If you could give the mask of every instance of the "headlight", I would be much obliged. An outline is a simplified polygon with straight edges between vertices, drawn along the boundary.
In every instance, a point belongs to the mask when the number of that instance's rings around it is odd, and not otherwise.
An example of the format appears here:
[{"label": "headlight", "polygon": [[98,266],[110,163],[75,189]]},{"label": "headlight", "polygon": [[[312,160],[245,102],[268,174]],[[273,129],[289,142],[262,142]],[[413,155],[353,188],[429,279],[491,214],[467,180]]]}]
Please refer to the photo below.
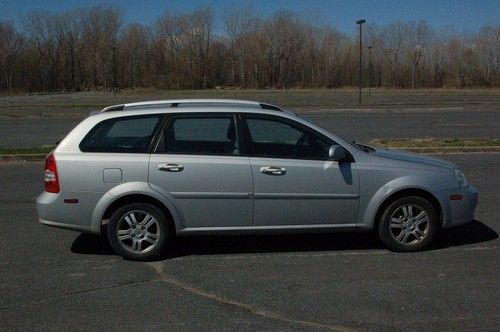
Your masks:
[{"label": "headlight", "polygon": [[461,171],[458,169],[454,169],[454,173],[457,181],[460,188],[466,187],[468,184],[468,183],[465,176],[462,171]]}]

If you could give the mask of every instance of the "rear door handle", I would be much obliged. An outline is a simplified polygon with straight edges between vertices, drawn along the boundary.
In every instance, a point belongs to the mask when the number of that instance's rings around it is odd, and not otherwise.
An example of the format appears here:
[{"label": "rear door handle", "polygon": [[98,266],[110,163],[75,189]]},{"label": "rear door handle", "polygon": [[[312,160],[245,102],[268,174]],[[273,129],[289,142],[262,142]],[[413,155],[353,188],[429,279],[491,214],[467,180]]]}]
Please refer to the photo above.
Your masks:
[{"label": "rear door handle", "polygon": [[173,172],[181,172],[184,168],[184,166],[180,164],[163,163],[159,163],[161,164],[158,164],[158,170],[162,171]]},{"label": "rear door handle", "polygon": [[267,167],[261,167],[260,170],[261,173],[269,175],[273,175],[278,176],[287,174],[286,173],[286,169],[281,167],[265,166]]}]

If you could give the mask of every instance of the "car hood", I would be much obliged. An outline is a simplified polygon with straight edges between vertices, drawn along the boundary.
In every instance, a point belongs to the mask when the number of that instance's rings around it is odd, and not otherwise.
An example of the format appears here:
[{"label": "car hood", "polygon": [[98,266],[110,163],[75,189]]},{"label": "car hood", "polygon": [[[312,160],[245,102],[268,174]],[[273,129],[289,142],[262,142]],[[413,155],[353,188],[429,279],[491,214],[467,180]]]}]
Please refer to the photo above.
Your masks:
[{"label": "car hood", "polygon": [[371,153],[374,155],[382,158],[395,160],[409,162],[426,165],[433,166],[450,168],[452,169],[457,167],[454,163],[444,160],[437,158],[430,157],[408,152],[396,150],[392,150],[381,148],[375,148],[375,152]]}]

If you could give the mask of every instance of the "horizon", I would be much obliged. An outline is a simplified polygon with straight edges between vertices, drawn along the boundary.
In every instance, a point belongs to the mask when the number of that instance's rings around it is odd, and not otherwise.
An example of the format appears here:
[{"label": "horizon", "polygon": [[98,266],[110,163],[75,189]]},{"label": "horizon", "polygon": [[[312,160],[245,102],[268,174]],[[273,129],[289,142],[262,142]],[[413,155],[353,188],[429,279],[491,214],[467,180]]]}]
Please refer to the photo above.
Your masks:
[{"label": "horizon", "polygon": [[[298,15],[307,21],[313,22],[318,25],[329,25],[341,32],[350,35],[356,33],[357,29],[355,21],[361,18],[366,19],[367,23],[381,26],[396,22],[419,21],[423,20],[437,30],[445,30],[458,33],[470,33],[477,32],[484,26],[500,24],[500,2],[491,0],[478,2],[465,0],[455,1],[444,0],[438,1],[405,1],[401,2],[385,0],[381,1],[348,1],[344,0],[332,1],[319,0],[301,1],[291,1],[277,0],[272,2],[257,0],[250,3],[251,8],[260,17],[266,19],[281,11],[290,11]],[[187,1],[172,0],[168,1],[152,0],[135,7],[137,3],[131,0],[118,1],[114,0],[87,0],[83,3],[75,0],[63,1],[45,1],[25,0],[21,1],[5,0],[0,0],[0,21],[12,21],[18,29],[23,29],[22,21],[27,12],[31,10],[44,10],[52,14],[79,8],[86,8],[98,5],[112,6],[120,9],[123,15],[123,26],[133,23],[139,23],[145,25],[151,25],[165,13],[184,14],[202,8],[210,7],[214,13],[215,33],[223,34],[223,20],[226,12],[249,3],[239,0],[233,1],[225,0],[219,1],[201,0]]]}]

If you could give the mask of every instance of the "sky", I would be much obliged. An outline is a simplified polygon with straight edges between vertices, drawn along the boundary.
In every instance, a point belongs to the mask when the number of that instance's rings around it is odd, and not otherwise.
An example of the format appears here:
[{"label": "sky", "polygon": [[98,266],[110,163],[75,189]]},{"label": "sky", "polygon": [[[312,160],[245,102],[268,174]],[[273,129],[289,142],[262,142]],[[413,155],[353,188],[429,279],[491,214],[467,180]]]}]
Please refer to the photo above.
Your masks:
[{"label": "sky", "polygon": [[41,9],[54,13],[65,10],[102,4],[107,5],[116,5],[122,9],[125,24],[134,22],[146,24],[153,22],[163,13],[186,13],[198,8],[210,6],[214,10],[216,31],[222,31],[222,25],[224,14],[229,10],[250,4],[256,14],[264,18],[270,17],[276,12],[283,9],[289,10],[315,21],[333,26],[345,33],[350,34],[356,31],[355,21],[361,18],[367,19],[367,23],[382,25],[397,21],[424,20],[435,28],[453,28],[459,32],[475,32],[485,25],[500,25],[500,0],[402,0],[398,1],[378,0],[272,0],[100,0],[0,0],[0,21],[11,21],[21,29],[23,17],[28,10]]}]

